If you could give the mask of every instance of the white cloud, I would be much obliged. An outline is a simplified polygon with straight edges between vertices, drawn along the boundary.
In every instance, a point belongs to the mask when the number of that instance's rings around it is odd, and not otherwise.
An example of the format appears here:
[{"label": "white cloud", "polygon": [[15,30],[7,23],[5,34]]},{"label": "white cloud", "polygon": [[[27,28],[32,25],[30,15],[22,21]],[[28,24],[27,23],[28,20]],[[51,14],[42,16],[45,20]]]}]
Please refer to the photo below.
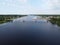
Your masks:
[{"label": "white cloud", "polygon": [[40,10],[42,14],[43,13],[54,14],[60,14],[60,0],[43,0],[42,10]]},{"label": "white cloud", "polygon": [[[38,5],[35,4],[37,6],[31,5],[31,2],[29,3],[28,0],[14,0],[14,1],[13,0],[5,0],[3,3],[2,2],[0,4],[1,7],[0,7],[0,13],[18,13],[18,14],[59,14],[60,13],[60,0],[42,0],[42,2],[40,3],[38,2]],[[2,5],[2,4],[4,4]],[[1,11],[1,10],[3,10]],[[5,2],[6,1],[6,2]],[[34,3],[34,2],[33,2]],[[42,3],[42,4],[41,4]],[[7,7],[7,8],[6,7]],[[7,11],[6,11],[7,10]],[[5,11],[5,12],[4,12]]]},{"label": "white cloud", "polygon": [[22,3],[27,3],[27,0],[19,0],[21,4]]}]

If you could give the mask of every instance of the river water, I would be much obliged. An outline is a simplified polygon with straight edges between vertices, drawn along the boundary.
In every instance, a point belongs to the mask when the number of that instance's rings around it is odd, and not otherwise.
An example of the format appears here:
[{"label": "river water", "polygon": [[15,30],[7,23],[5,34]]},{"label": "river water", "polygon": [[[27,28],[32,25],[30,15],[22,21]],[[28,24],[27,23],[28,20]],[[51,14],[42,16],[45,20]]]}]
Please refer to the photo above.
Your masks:
[{"label": "river water", "polygon": [[41,20],[36,20],[33,18],[37,16],[26,16],[24,17],[18,18],[13,20],[13,21],[6,23],[0,24],[0,45],[60,45],[60,27],[56,25],[54,25],[48,21],[44,19],[45,20],[39,19]]}]

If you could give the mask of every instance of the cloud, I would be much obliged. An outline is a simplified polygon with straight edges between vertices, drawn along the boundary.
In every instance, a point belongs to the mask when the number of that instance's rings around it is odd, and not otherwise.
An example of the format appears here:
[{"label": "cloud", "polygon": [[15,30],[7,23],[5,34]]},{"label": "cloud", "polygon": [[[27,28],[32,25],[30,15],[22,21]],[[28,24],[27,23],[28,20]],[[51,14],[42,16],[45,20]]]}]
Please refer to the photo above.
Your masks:
[{"label": "cloud", "polygon": [[[11,13],[24,14],[59,14],[60,12],[60,0],[32,0],[34,1],[30,0],[32,2],[29,2],[29,0],[4,0],[2,3],[0,0],[0,7],[1,5],[0,9],[0,13]],[[32,4],[31,5],[31,3],[32,3]]]},{"label": "cloud", "polygon": [[21,2],[19,3],[27,3],[27,0],[17,0]]},{"label": "cloud", "polygon": [[38,9],[42,12],[40,13],[42,13],[46,14],[44,13],[53,14],[60,14],[60,0],[42,0],[42,6],[40,5],[41,8]]}]

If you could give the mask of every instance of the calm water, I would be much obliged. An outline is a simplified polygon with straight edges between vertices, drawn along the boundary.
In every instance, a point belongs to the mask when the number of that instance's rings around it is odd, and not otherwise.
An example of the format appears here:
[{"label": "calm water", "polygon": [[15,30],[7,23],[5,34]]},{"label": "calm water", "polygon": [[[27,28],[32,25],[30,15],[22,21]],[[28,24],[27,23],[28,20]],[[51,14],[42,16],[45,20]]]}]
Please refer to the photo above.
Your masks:
[{"label": "calm water", "polygon": [[34,20],[33,18],[37,16],[25,16],[27,17],[18,18],[13,20],[13,21],[1,24],[0,25],[0,45],[60,45],[60,27],[58,25],[54,25],[48,21],[44,19],[45,20]]}]

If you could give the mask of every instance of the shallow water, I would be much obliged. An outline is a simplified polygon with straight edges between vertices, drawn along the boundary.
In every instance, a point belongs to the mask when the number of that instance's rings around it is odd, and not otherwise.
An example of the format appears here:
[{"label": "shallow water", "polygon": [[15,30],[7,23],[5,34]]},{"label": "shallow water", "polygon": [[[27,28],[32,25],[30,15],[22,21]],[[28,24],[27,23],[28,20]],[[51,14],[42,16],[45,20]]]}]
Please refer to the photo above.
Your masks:
[{"label": "shallow water", "polygon": [[0,44],[3,45],[60,45],[60,27],[56,25],[54,25],[48,21],[46,20],[34,20],[32,19],[36,16],[28,16],[24,17],[15,19],[11,22],[0,24]]}]

